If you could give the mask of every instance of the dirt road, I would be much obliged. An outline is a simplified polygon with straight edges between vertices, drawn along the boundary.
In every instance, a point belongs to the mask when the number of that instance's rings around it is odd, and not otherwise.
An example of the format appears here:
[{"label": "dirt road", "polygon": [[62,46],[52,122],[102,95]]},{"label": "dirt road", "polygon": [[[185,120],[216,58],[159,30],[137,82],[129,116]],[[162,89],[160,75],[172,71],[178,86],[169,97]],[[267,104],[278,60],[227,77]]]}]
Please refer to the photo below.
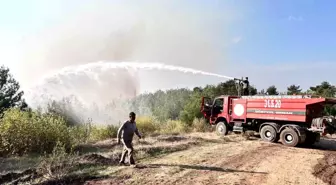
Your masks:
[{"label": "dirt road", "polygon": [[[148,158],[138,161],[140,167],[136,168],[117,166],[113,166],[101,172],[110,176],[104,179],[88,181],[84,184],[185,184],[216,184],[239,185],[266,184],[264,185],[285,185],[289,184],[302,185],[322,185],[327,184],[313,175],[313,167],[318,163],[318,159],[323,158],[326,152],[331,152],[336,150],[336,142],[332,140],[324,140],[315,146],[315,149],[285,147],[280,144],[272,144],[263,142],[258,139],[248,140],[241,136],[235,135],[228,136],[223,139],[210,132],[209,134],[193,134],[190,138],[201,138],[205,141],[212,138],[211,142],[203,142],[202,144],[193,146],[181,151],[175,152],[157,157]],[[172,145],[182,141],[175,141]]]}]

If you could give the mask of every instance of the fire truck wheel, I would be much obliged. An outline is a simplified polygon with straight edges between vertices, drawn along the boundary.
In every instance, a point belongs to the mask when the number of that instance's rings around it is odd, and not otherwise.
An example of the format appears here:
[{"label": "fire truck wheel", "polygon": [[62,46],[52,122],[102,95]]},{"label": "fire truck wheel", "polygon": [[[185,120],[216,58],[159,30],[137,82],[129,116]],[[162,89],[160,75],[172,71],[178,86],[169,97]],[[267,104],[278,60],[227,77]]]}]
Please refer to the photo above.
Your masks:
[{"label": "fire truck wheel", "polygon": [[263,140],[267,142],[277,142],[279,140],[278,135],[275,129],[273,129],[275,128],[269,125],[265,125],[267,126],[263,126],[261,130],[260,136],[262,139]]},{"label": "fire truck wheel", "polygon": [[305,146],[309,147],[315,143],[318,139],[319,138],[317,138],[319,134],[309,131],[306,131],[306,138],[303,144]]},{"label": "fire truck wheel", "polygon": [[216,126],[216,132],[220,135],[227,135],[228,134],[228,130],[227,125],[223,122],[218,122]]},{"label": "fire truck wheel", "polygon": [[300,140],[298,133],[294,130],[290,128],[288,128],[284,129],[280,134],[280,137],[282,144],[286,146],[293,147],[297,146]]}]

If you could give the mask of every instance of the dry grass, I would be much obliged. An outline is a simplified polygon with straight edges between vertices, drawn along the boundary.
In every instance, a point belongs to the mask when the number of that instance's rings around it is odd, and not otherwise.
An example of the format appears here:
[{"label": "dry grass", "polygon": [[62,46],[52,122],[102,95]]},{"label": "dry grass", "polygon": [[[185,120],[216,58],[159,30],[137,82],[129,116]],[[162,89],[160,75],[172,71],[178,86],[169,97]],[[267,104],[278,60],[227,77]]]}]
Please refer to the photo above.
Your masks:
[{"label": "dry grass", "polygon": [[65,177],[68,173],[72,171],[72,170],[78,163],[76,159],[76,155],[73,153],[67,153],[65,149],[64,145],[58,142],[52,153],[42,158],[40,163],[37,168],[37,172],[46,180],[50,180],[57,181]]},{"label": "dry grass", "polygon": [[155,118],[149,117],[138,117],[136,121],[137,123],[137,127],[139,131],[141,131],[142,134],[146,136],[152,133],[153,133],[157,132],[160,128],[160,124]]},{"label": "dry grass", "polygon": [[[97,150],[93,152],[82,148],[81,152],[76,155],[66,153],[61,146],[54,150],[52,154],[43,158],[34,172],[37,171],[39,175],[33,182],[46,183],[65,182],[69,183],[78,178],[85,179],[90,179],[99,178],[106,174],[101,172],[111,171],[117,170],[117,164],[120,157],[122,146],[117,144],[116,139],[108,139],[110,140],[101,141],[91,144],[87,144],[81,147],[87,147],[96,148]],[[162,135],[155,137],[146,137],[140,140],[134,139],[135,157],[137,161],[145,159],[145,160],[175,152],[185,150],[197,145],[199,145],[216,142],[221,143],[229,142],[222,139],[206,138],[202,138],[200,133],[193,133],[195,134],[179,135],[181,136],[171,135]],[[2,181],[0,175],[0,183],[11,182],[18,179],[9,179]],[[36,166],[38,164],[34,164],[32,167]]]},{"label": "dry grass", "polygon": [[[194,132],[185,134],[177,135],[168,134],[134,140],[135,154],[136,161],[139,165],[137,169],[119,166],[116,165],[120,158],[122,146],[117,144],[116,140],[112,139],[101,141],[91,144],[87,144],[81,147],[88,147],[95,148],[97,151],[83,150],[76,156],[63,156],[63,160],[46,160],[50,166],[45,167],[46,171],[43,175],[48,174],[48,171],[52,171],[57,178],[47,178],[36,175],[34,170],[29,170],[19,173],[11,173],[0,176],[0,184],[11,182],[18,182],[35,183],[39,181],[43,184],[71,184],[89,182],[85,184],[123,183],[132,184],[190,184],[197,182],[204,184],[214,183],[241,184],[286,184],[284,179],[288,179],[291,184],[314,184],[309,165],[299,166],[302,164],[313,164],[314,158],[320,154],[317,150],[297,148],[286,148],[281,145],[250,141],[253,136],[248,140],[241,134],[231,134],[222,138],[215,133]],[[333,168],[323,167],[316,175],[320,178],[325,178],[325,182],[332,182],[334,166]],[[58,161],[69,161],[64,168],[59,168]],[[329,163],[334,165],[333,161],[323,163],[325,164]],[[287,174],[294,174],[291,178]],[[304,183],[303,179],[308,179],[306,183]],[[62,158],[56,155],[55,159]],[[317,177],[315,182],[320,182]],[[288,157],[288,153],[294,154]],[[219,180],[219,176],[224,177]]]},{"label": "dry grass", "polygon": [[195,118],[193,121],[192,126],[191,126],[193,131],[196,132],[208,132],[212,131],[212,127],[208,124],[204,118],[198,119],[199,118]]},{"label": "dry grass", "polygon": [[106,126],[96,126],[91,128],[89,139],[91,141],[96,141],[105,140],[110,138],[114,138],[118,136],[117,135],[118,127],[113,125],[108,125]]},{"label": "dry grass", "polygon": [[190,128],[187,124],[179,120],[170,120],[165,123],[161,124],[161,126],[159,132],[162,134],[180,134],[188,132]]},{"label": "dry grass", "polygon": [[[169,120],[165,122],[160,122],[156,119],[152,117],[138,117],[136,121],[138,129],[142,135],[146,137],[151,136],[163,134],[174,134],[178,135],[193,132],[208,132],[212,131],[212,127],[202,118],[201,119],[195,118],[191,125],[189,125],[182,121],[178,120]],[[106,140],[106,139],[115,138],[117,134],[118,128],[117,126],[107,125],[109,126],[93,127],[91,128],[89,141],[93,141]]]}]

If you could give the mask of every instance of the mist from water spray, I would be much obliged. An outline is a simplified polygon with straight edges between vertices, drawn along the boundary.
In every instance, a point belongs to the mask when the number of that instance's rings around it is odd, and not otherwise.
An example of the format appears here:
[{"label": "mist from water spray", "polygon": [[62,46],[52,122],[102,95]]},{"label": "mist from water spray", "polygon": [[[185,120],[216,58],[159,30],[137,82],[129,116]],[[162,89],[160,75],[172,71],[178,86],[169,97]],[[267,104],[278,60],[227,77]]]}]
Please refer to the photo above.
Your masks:
[{"label": "mist from water spray", "polygon": [[[222,75],[184,67],[159,63],[125,62],[117,62],[102,61],[81,65],[66,67],[56,73],[47,75],[33,88],[27,91],[26,96],[29,104],[35,106],[44,106],[52,101],[67,102],[68,106],[66,112],[73,117],[84,119],[88,118],[92,118],[94,122],[107,123],[117,123],[127,118],[127,114],[132,108],[129,100],[138,96],[141,79],[139,79],[138,72],[148,70],[179,72],[194,75],[204,75],[230,79],[234,78]],[[143,109],[140,114],[151,115],[151,113],[146,107],[146,105],[142,105]]]},{"label": "mist from water spray", "polygon": [[99,62],[91,63],[83,65],[67,67],[62,69],[56,74],[48,75],[43,78],[44,79],[49,79],[53,76],[57,77],[58,76],[68,75],[81,73],[83,72],[88,73],[92,73],[94,78],[98,79],[97,78],[97,74],[93,71],[95,71],[95,69],[100,69],[104,71],[111,69],[130,69],[137,70],[141,69],[150,70],[161,70],[176,71],[186,73],[205,75],[212,76],[229,79],[234,79],[234,77],[231,77],[213,73],[203,71],[179,66],[171,65],[167,65],[160,63],[151,63],[129,62],[115,62],[101,61]]}]

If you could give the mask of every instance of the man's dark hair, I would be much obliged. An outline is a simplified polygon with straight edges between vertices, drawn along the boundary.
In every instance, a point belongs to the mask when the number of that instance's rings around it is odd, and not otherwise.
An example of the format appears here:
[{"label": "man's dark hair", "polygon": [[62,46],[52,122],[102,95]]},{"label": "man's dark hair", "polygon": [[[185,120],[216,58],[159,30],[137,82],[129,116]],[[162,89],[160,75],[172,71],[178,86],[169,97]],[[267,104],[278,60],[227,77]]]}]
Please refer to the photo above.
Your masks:
[{"label": "man's dark hair", "polygon": [[137,115],[133,112],[130,112],[129,114],[130,118],[131,116],[134,117]]}]

